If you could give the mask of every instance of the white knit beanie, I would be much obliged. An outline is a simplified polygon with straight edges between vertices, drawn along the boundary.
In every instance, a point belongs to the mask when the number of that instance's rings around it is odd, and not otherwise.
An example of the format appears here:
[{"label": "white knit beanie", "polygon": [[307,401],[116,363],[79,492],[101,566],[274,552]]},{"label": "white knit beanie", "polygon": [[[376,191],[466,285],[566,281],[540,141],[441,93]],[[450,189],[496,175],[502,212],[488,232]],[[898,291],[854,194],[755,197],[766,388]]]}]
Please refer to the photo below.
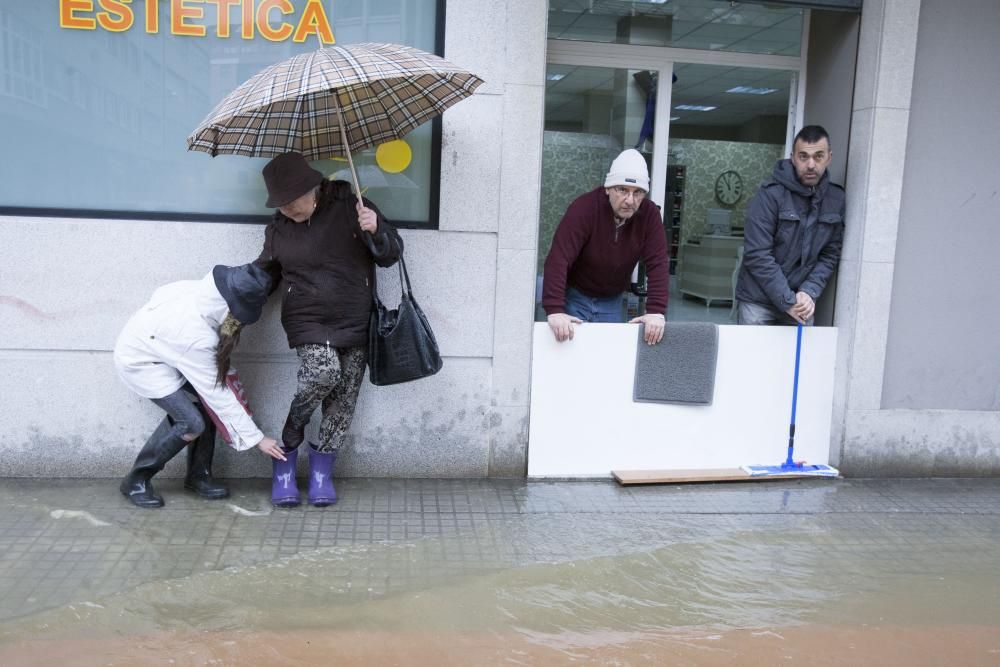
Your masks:
[{"label": "white knit beanie", "polygon": [[613,161],[609,172],[606,177],[604,187],[610,187],[619,185],[637,187],[649,192],[649,178],[647,165],[643,156],[636,149],[626,149]]}]

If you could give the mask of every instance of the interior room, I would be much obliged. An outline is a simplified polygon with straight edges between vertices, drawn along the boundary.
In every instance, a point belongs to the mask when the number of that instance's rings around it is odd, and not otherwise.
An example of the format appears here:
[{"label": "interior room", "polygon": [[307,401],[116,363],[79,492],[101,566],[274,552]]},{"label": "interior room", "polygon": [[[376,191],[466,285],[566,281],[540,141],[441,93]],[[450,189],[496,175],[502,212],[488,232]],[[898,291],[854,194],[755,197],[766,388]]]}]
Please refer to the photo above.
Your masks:
[{"label": "interior room", "polygon": [[[798,56],[801,49],[802,9],[700,0],[661,2],[630,2],[555,0],[550,3],[549,36],[553,39],[616,44],[627,63],[630,47],[662,46],[667,68],[606,67],[550,61],[547,68],[538,269],[540,293],[543,266],[553,234],[570,201],[602,183],[610,161],[624,148],[636,147],[647,158],[652,182],[665,178],[662,197],[653,185],[650,195],[662,212],[669,247],[671,280],[667,320],[734,323],[733,290],[742,252],[742,237],[747,204],[762,182],[768,181],[775,162],[786,154],[794,119],[799,72],[776,59],[763,68],[716,62],[717,51],[743,51],[755,54]],[[641,314],[643,271],[641,264],[633,275],[634,292],[622,301],[627,315]],[[665,176],[658,175],[654,126],[666,119],[667,130],[655,136],[666,147]],[[673,80],[665,91],[658,79],[667,72]]]}]

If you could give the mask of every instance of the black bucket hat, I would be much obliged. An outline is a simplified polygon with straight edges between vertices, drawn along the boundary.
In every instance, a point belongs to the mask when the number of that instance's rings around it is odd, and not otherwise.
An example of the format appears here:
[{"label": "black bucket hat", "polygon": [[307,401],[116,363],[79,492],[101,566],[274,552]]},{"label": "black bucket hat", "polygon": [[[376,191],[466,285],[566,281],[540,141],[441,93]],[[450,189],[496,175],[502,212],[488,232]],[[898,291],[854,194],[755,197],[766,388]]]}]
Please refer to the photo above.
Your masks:
[{"label": "black bucket hat", "polygon": [[266,164],[262,171],[268,194],[268,198],[265,205],[270,208],[279,208],[304,195],[324,180],[323,174],[310,166],[301,153],[291,152],[276,156]]},{"label": "black bucket hat", "polygon": [[231,314],[244,325],[251,325],[259,319],[264,305],[271,290],[272,280],[268,272],[252,263],[240,266],[232,267],[221,265],[214,266],[212,274],[217,288],[229,307]]}]

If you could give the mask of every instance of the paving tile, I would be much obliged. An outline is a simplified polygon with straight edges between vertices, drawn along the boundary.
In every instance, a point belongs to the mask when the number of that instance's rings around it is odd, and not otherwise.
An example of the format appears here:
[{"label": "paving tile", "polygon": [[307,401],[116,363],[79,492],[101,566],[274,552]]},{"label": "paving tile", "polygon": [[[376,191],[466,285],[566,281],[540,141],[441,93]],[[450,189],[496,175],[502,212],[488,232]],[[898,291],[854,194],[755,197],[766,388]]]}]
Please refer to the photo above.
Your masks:
[{"label": "paving tile", "polygon": [[133,509],[118,495],[114,480],[38,480],[0,479],[0,621],[125,590],[159,580],[182,579],[209,572],[304,558],[311,563],[337,561],[325,579],[349,600],[515,567],[684,547],[752,541],[777,561],[805,549],[827,566],[862,577],[877,572],[891,578],[928,572],[944,555],[987,570],[1000,542],[1000,480],[815,480],[746,484],[622,487],[610,482],[531,482],[515,480],[338,479],[339,503],[332,507],[271,510],[267,480],[235,480],[231,499],[208,502],[183,492],[177,479],[157,485],[169,504],[159,511]]}]

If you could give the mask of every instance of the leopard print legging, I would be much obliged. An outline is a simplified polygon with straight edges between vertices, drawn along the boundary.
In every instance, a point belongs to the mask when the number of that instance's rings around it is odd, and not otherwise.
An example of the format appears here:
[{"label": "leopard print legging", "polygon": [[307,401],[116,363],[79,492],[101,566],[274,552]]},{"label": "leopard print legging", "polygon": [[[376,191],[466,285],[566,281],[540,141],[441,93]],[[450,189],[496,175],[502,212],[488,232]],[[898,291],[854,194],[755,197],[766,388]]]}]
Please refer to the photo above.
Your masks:
[{"label": "leopard print legging", "polygon": [[345,439],[353,418],[358,394],[364,375],[367,357],[367,346],[338,348],[324,345],[305,344],[295,348],[300,361],[297,377],[297,390],[290,406],[286,430],[290,427],[300,433],[308,423],[315,409],[322,403],[322,418],[316,447],[319,452],[325,453],[338,451]]}]

